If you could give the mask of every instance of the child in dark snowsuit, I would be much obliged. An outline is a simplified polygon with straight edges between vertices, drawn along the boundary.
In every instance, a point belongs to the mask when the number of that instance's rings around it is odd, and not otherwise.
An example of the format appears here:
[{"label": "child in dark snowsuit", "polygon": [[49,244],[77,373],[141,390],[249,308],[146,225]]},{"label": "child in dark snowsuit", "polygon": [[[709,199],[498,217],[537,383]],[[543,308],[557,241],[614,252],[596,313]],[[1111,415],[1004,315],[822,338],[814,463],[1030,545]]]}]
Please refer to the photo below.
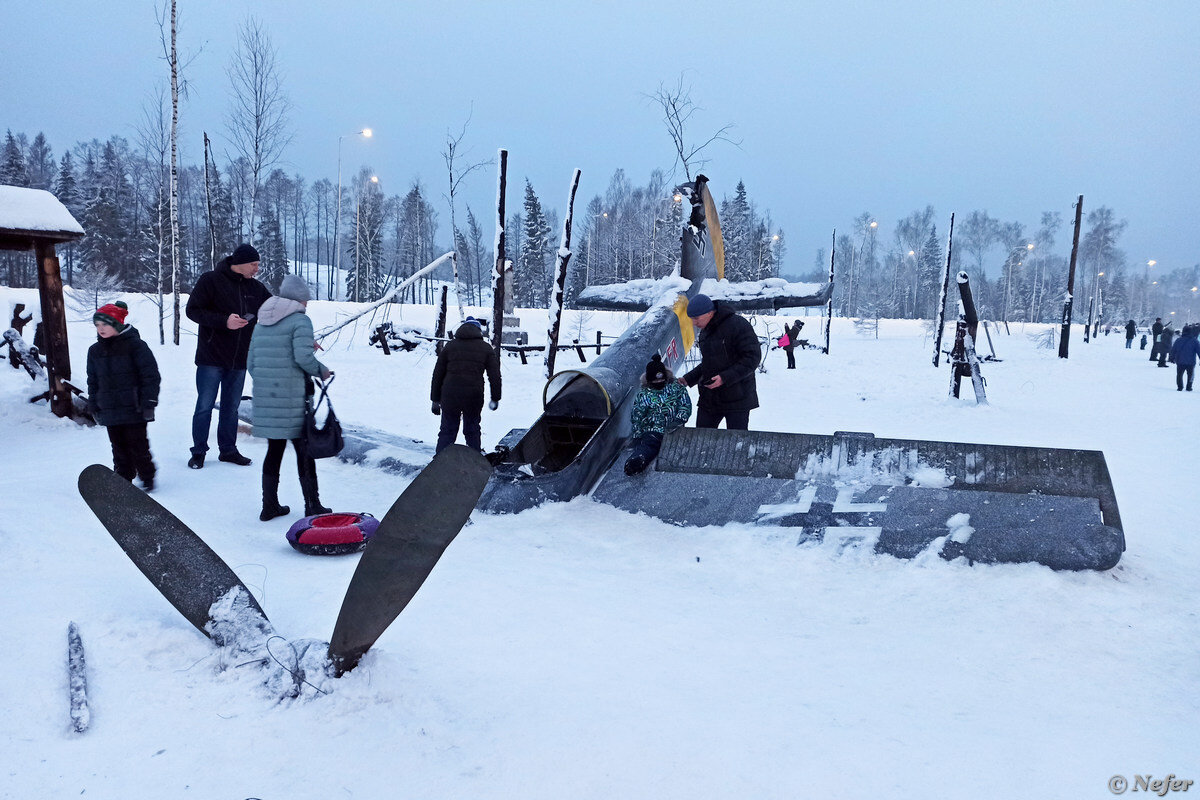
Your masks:
[{"label": "child in dark snowsuit", "polygon": [[435,364],[431,387],[431,409],[433,414],[442,416],[435,452],[439,452],[454,442],[458,435],[460,419],[466,446],[481,452],[481,414],[484,403],[484,376],[486,372],[490,391],[489,409],[496,411],[501,397],[501,372],[498,354],[483,337],[481,323],[473,317],[468,317],[456,331],[453,340],[445,344]]},{"label": "child in dark snowsuit", "polygon": [[93,318],[99,340],[88,350],[87,366],[88,408],[97,423],[106,427],[111,443],[115,473],[132,482],[134,477],[140,477],[144,490],[153,491],[156,470],[151,454],[147,434],[147,423],[154,420],[154,410],[158,401],[161,378],[154,356],[135,328],[124,322],[129,310],[124,302],[100,306]]},{"label": "child in dark snowsuit", "polygon": [[690,397],[685,387],[676,381],[673,374],[662,362],[660,356],[656,354],[648,364],[642,379],[642,388],[634,399],[631,415],[633,451],[624,466],[625,474],[630,475],[641,473],[658,454],[665,434],[684,425],[690,417],[692,408]]}]

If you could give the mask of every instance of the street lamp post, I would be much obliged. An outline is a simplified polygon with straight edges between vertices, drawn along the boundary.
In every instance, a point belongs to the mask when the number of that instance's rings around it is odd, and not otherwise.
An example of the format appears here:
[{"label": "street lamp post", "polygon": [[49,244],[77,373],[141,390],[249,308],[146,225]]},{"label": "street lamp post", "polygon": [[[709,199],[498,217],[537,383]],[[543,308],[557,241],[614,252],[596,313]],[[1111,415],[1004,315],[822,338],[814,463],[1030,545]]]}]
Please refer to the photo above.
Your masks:
[{"label": "street lamp post", "polygon": [[1149,314],[1149,310],[1151,302],[1151,297],[1152,291],[1149,279],[1149,268],[1153,268],[1157,263],[1155,259],[1151,259],[1146,262],[1146,268],[1144,271],[1143,284],[1142,284],[1144,296],[1143,316]]},{"label": "street lamp post", "polygon": [[910,249],[907,255],[913,257],[914,269],[914,282],[912,296],[912,318],[917,319],[917,296],[919,288],[919,283],[920,275],[917,255],[915,250]]},{"label": "street lamp post", "polygon": [[335,252],[334,263],[334,273],[331,277],[329,299],[336,299],[334,288],[336,284],[336,277],[340,270],[340,220],[342,205],[341,145],[343,139],[349,136],[362,136],[369,139],[373,134],[372,129],[366,128],[353,133],[340,135],[338,139],[337,199],[337,206],[335,216],[334,247]]}]

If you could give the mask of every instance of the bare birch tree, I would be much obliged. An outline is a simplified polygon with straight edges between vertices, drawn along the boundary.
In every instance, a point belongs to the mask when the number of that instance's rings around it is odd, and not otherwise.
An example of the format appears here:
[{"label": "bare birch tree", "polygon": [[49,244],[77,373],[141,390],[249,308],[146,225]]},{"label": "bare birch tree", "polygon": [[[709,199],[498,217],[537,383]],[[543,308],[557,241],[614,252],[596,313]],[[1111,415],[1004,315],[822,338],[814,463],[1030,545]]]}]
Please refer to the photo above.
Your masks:
[{"label": "bare birch tree", "polygon": [[232,106],[227,116],[226,127],[234,149],[247,163],[249,174],[249,209],[247,231],[254,232],[258,192],[263,178],[279,161],[283,152],[292,140],[288,117],[291,105],[283,89],[275,50],[267,33],[259,21],[251,16],[240,30],[234,53],[228,69],[232,92]]},{"label": "bare birch tree", "polygon": [[164,208],[170,202],[163,196],[170,191],[164,184],[169,182],[167,161],[171,143],[171,131],[165,115],[165,92],[160,86],[153,96],[144,103],[142,111],[143,118],[138,130],[146,164],[153,167],[150,181],[153,198],[152,220],[147,225],[154,248],[155,303],[158,310],[159,343],[165,344],[164,318],[165,314],[163,273],[167,250],[176,239],[167,234],[168,220],[164,218]]},{"label": "bare birch tree", "polygon": [[491,160],[480,161],[456,170],[456,159],[459,154],[459,149],[470,121],[469,116],[457,136],[452,136],[448,130],[442,155],[448,171],[448,194],[443,196],[448,202],[451,218],[451,234],[455,247],[452,255],[453,273],[456,297],[458,305],[460,323],[465,319],[459,273],[457,238],[459,233],[456,223],[456,193],[463,179],[474,171],[491,165]]},{"label": "bare birch tree", "polygon": [[[170,156],[169,198],[171,233],[171,283],[173,298],[173,344],[178,345],[180,341],[180,321],[179,271],[180,239],[178,189],[178,108],[181,91],[186,94],[186,85],[181,87],[181,68],[177,46],[178,17],[176,0],[169,0],[169,20],[166,0],[157,14],[164,59],[169,66],[171,91]],[[162,272],[159,268],[157,289],[160,308],[160,333],[161,337],[162,281]]]},{"label": "bare birch tree", "polygon": [[734,126],[728,123],[697,145],[690,135],[688,125],[695,113],[700,110],[691,97],[691,86],[685,86],[682,73],[674,87],[661,84],[651,99],[658,103],[664,114],[663,121],[674,146],[676,157],[672,170],[682,163],[687,181],[693,180],[692,167],[698,169],[709,161],[701,157],[703,151],[714,142],[721,141],[740,146],[740,142],[729,137]]}]

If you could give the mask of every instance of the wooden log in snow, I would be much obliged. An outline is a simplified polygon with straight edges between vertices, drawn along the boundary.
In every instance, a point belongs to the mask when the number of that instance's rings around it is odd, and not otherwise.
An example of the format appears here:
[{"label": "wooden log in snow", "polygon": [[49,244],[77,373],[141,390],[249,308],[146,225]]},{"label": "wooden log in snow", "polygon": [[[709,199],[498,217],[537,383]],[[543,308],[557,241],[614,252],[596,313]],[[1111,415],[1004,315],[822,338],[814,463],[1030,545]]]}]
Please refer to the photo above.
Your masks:
[{"label": "wooden log in snow", "polygon": [[71,621],[68,630],[68,655],[70,714],[73,730],[77,733],[83,733],[88,729],[90,722],[90,710],[87,697],[87,687],[85,671],[85,657],[81,637],[76,623]]}]

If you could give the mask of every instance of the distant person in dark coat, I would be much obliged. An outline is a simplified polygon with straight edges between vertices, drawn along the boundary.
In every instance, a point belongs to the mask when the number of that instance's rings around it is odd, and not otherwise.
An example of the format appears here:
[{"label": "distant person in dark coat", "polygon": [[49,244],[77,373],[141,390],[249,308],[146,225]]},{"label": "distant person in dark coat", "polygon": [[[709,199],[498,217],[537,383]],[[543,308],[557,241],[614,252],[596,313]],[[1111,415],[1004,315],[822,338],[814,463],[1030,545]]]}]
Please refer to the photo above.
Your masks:
[{"label": "distant person in dark coat", "polygon": [[690,387],[700,385],[696,428],[717,428],[723,418],[727,429],[747,430],[750,410],[760,406],[756,389],[755,372],[760,361],[761,349],[758,337],[749,321],[705,295],[697,294],[688,302],[687,313],[694,326],[700,329],[697,342],[701,357],[700,364],[677,380]]},{"label": "distant person in dark coat", "polygon": [[623,468],[626,475],[634,475],[643,472],[659,453],[666,434],[684,425],[690,417],[692,408],[691,400],[686,388],[676,380],[672,372],[662,361],[659,355],[655,354],[647,365],[641,380],[642,387],[634,399],[630,416],[633,449]]},{"label": "distant person in dark coat", "polygon": [[1131,349],[1133,341],[1136,335],[1136,325],[1135,320],[1131,319],[1125,324],[1126,345],[1126,349]]},{"label": "distant person in dark coat", "polygon": [[1170,353],[1175,335],[1175,331],[1171,327],[1170,322],[1164,327],[1160,338],[1158,367],[1167,368],[1167,360]]},{"label": "distant person in dark coat", "polygon": [[246,375],[246,363],[255,317],[261,306],[271,295],[268,289],[254,278],[259,268],[259,254],[250,244],[240,244],[228,258],[217,263],[216,267],[198,278],[186,306],[186,315],[199,325],[196,355],[196,384],[198,396],[192,422],[193,444],[188,466],[197,470],[204,466],[212,414],[219,390],[220,408],[217,429],[219,461],[248,466],[252,461],[238,452],[236,445],[238,411]]},{"label": "distant person in dark coat", "polygon": [[307,516],[331,513],[320,501],[315,461],[308,453],[304,424],[309,396],[313,393],[312,378],[329,380],[333,373],[315,357],[316,346],[313,325],[305,310],[310,297],[308,285],[299,276],[288,274],[281,282],[278,295],[267,299],[260,308],[258,323],[254,328],[247,358],[247,367],[253,381],[253,435],[269,440],[262,470],[262,492],[263,502],[260,520],[265,521],[290,513],[290,508],[280,504],[278,497],[282,460],[288,440],[292,443]]},{"label": "distant person in dark coat", "polygon": [[501,379],[499,357],[494,348],[483,339],[481,322],[469,316],[455,332],[454,339],[445,345],[435,364],[431,388],[432,413],[442,416],[435,452],[439,452],[456,440],[461,422],[464,439],[467,446],[481,451],[481,414],[484,402],[484,386],[483,375],[487,373],[490,392],[489,409],[496,410],[501,397]]},{"label": "distant person in dark coat", "polygon": [[794,351],[797,345],[801,330],[804,324],[802,320],[796,319],[792,325],[785,327],[786,342],[781,345],[785,351],[787,359],[787,369],[795,369],[796,364],[795,360]]},{"label": "distant person in dark coat", "polygon": [[1161,338],[1164,327],[1161,318],[1157,318],[1151,327],[1151,342],[1150,361],[1155,361],[1159,359],[1159,354],[1161,347]]},{"label": "distant person in dark coat", "polygon": [[1200,342],[1198,336],[1200,329],[1194,325],[1185,326],[1181,334],[1172,346],[1171,355],[1177,370],[1177,390],[1184,391],[1184,377],[1186,374],[1186,391],[1192,391],[1194,375],[1197,358],[1200,354]]},{"label": "distant person in dark coat", "polygon": [[150,450],[147,433],[148,422],[153,421],[160,391],[161,377],[153,353],[134,327],[125,323],[128,309],[124,302],[100,306],[93,318],[99,340],[89,348],[87,356],[88,408],[97,423],[106,427],[111,445],[115,472],[130,482],[138,476],[146,492],[153,491],[156,471]]},{"label": "distant person in dark coat", "polygon": [[1144,332],[1140,339],[1140,350],[1145,350],[1147,346],[1147,336]]}]

